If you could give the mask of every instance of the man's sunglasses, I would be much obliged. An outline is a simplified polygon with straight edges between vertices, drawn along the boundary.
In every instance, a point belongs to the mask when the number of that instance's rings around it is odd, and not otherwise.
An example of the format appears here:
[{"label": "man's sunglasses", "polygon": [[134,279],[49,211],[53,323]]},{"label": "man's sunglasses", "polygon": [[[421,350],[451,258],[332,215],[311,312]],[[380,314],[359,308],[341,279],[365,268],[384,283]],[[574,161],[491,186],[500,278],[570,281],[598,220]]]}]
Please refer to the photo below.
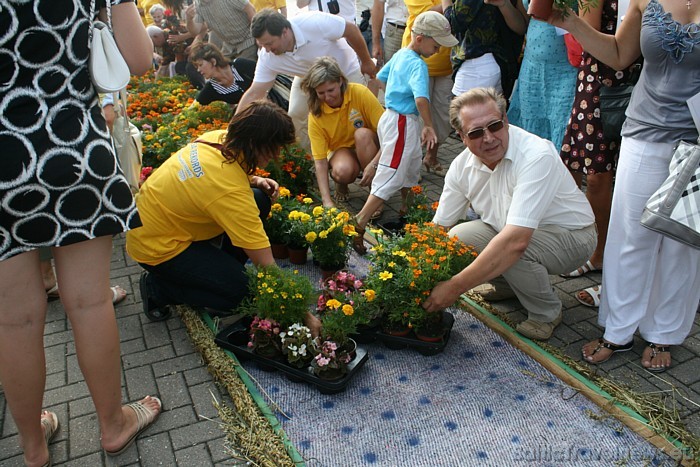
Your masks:
[{"label": "man's sunglasses", "polygon": [[489,124],[485,127],[476,128],[471,130],[467,133],[467,137],[471,140],[475,140],[483,137],[486,129],[492,134],[496,132],[501,130],[504,126],[504,122],[501,118],[501,120],[495,121]]}]

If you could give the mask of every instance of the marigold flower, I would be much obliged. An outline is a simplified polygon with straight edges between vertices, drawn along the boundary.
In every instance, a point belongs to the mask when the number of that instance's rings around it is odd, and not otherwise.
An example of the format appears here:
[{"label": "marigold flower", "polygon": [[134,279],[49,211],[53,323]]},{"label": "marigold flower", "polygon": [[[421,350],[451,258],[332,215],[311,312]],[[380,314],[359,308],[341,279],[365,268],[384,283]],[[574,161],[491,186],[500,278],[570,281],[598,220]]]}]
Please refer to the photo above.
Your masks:
[{"label": "marigold flower", "polygon": [[369,302],[373,301],[376,297],[376,292],[372,289],[367,289],[366,291],[365,289],[364,295],[367,301]]},{"label": "marigold flower", "polygon": [[[310,243],[312,243],[316,240],[317,236],[317,234],[316,233],[312,231],[313,232],[308,232],[305,236],[306,241]],[[323,238],[322,236],[321,238]]]},{"label": "marigold flower", "polygon": [[313,216],[318,217],[322,215],[324,211],[324,208],[321,206],[315,206],[312,212]]},{"label": "marigold flower", "polygon": [[331,299],[326,302],[326,307],[329,308],[333,309],[337,309],[342,306],[341,302],[336,299]]},{"label": "marigold flower", "polygon": [[352,305],[346,304],[342,306],[342,311],[346,316],[350,316],[354,314],[354,309]]},{"label": "marigold flower", "polygon": [[379,274],[380,279],[381,279],[384,281],[388,280],[392,278],[393,278],[393,273],[386,271],[384,271]]}]

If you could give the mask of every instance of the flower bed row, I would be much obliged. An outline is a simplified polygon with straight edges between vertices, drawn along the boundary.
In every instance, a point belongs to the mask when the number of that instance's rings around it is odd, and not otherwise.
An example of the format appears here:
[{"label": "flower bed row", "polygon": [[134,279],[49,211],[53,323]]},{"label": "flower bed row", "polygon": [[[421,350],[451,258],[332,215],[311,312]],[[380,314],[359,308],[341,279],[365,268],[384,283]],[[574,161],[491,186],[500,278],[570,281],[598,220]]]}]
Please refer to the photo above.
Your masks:
[{"label": "flower bed row", "polygon": [[[171,156],[175,152],[204,133],[213,130],[226,129],[232,114],[232,109],[227,103],[217,102],[204,106],[198,104],[195,100],[198,91],[183,77],[164,78],[142,77],[132,77],[128,90],[129,95],[128,112],[131,122],[142,131],[144,178]],[[266,167],[259,170],[259,175],[269,176],[297,193],[307,192],[313,182],[311,170],[314,164],[309,154],[295,144],[284,149],[278,161],[273,161]]]}]

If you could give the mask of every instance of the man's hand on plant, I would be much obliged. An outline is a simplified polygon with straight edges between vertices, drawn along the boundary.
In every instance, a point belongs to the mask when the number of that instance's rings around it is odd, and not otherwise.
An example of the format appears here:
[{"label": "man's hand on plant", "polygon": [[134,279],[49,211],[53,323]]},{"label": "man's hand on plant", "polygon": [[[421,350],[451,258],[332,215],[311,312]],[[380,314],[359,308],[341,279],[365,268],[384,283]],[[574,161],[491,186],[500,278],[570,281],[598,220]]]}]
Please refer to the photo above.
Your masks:
[{"label": "man's hand on plant", "polygon": [[320,319],[308,311],[305,318],[305,325],[310,329],[311,333],[314,338],[319,336],[321,332],[322,324]]},{"label": "man's hand on plant", "polygon": [[432,312],[436,312],[453,305],[459,298],[461,294],[455,285],[448,281],[439,282],[432,290],[430,296],[423,302],[422,307],[427,311]]}]

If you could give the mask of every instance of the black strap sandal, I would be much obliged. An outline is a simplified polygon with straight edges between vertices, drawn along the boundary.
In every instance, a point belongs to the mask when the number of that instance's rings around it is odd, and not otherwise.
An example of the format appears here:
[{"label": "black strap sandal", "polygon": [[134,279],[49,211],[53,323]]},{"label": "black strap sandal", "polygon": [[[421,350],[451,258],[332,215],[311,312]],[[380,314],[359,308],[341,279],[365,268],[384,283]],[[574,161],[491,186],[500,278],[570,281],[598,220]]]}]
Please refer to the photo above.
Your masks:
[{"label": "black strap sandal", "polygon": [[[648,341],[647,345],[651,350],[650,358],[649,362],[650,362],[661,353],[666,352],[670,352],[670,346],[665,346],[659,345],[649,342]],[[645,369],[651,372],[656,373],[660,373],[666,371],[667,367],[653,367],[645,367]]]},{"label": "black strap sandal", "polygon": [[[618,345],[613,343],[607,342],[602,338],[599,338],[596,346],[592,353],[587,357],[583,357],[587,362],[593,364],[599,364],[603,363],[607,361],[611,358],[614,353],[628,351],[632,349],[634,342],[633,340],[627,343],[622,345]],[[603,349],[607,349],[612,351],[607,358],[599,361],[593,361],[588,359]]]}]

